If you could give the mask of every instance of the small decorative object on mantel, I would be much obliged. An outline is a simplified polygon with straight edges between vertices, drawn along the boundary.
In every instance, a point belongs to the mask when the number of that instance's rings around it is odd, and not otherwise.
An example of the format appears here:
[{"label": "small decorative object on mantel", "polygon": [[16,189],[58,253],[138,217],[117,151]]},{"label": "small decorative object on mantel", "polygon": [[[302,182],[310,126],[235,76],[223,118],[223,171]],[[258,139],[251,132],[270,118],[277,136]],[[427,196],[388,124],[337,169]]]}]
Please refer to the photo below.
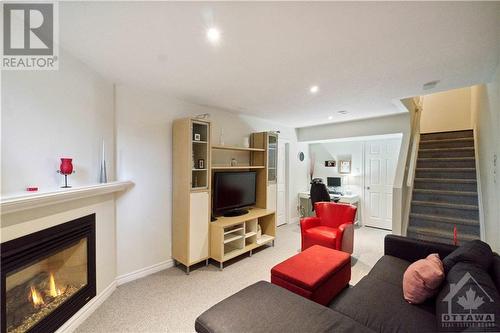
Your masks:
[{"label": "small decorative object on mantel", "polygon": [[232,157],[230,165],[233,166],[237,166],[237,161],[234,157],[233,159]]},{"label": "small decorative object on mantel", "polygon": [[200,141],[201,139],[201,135],[198,133],[194,133],[194,141]]},{"label": "small decorative object on mantel", "polygon": [[73,173],[74,173],[72,161],[72,158],[61,158],[61,160],[60,169],[56,171],[64,176],[64,186],[60,187],[62,188],[69,188],[72,186],[69,186],[67,180],[67,176]]},{"label": "small decorative object on mantel", "polygon": [[336,161],[334,160],[328,160],[326,161],[325,162],[325,167],[335,167],[336,165]]},{"label": "small decorative object on mantel", "polygon": [[205,163],[204,159],[199,159],[198,162],[198,169],[204,169],[205,167]]},{"label": "small decorative object on mantel", "polygon": [[105,149],[105,144],[103,139],[102,146],[102,154],[100,170],[100,177],[99,179],[100,183],[107,183],[107,173],[106,168]]},{"label": "small decorative object on mantel", "polygon": [[350,174],[351,172],[351,161],[340,161],[339,164],[339,173],[342,174]]}]

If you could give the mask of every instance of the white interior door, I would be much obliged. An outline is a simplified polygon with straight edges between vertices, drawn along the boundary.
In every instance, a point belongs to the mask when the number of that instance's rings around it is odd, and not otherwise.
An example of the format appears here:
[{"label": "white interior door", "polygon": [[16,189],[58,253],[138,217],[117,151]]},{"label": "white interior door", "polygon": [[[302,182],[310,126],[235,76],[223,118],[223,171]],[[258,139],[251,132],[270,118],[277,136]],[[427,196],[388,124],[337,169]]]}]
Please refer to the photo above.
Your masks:
[{"label": "white interior door", "polygon": [[288,193],[287,189],[288,183],[288,174],[287,151],[287,143],[282,140],[279,140],[278,144],[277,165],[278,169],[277,176],[277,226],[282,225],[288,223],[287,208],[287,203]]},{"label": "white interior door", "polygon": [[365,143],[365,192],[364,199],[365,225],[380,228],[392,230],[392,193],[395,174],[400,147],[401,139],[388,139],[384,140],[370,141]]}]

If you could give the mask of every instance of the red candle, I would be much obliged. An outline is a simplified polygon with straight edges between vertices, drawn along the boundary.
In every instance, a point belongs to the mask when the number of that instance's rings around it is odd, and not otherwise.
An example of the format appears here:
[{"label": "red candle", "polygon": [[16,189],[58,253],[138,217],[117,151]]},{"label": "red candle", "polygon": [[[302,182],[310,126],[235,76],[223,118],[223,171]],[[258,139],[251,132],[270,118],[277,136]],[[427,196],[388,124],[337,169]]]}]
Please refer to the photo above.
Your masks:
[{"label": "red candle", "polygon": [[60,173],[64,175],[68,175],[72,174],[73,171],[72,158],[61,158],[60,171]]}]

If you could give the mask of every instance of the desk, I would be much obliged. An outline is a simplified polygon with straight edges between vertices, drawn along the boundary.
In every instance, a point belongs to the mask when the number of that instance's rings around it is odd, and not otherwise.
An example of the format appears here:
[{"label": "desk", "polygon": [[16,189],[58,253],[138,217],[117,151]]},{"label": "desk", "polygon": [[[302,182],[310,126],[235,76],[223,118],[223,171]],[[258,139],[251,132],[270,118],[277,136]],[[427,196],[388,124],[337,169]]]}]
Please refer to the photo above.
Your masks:
[{"label": "desk", "polygon": [[[329,194],[332,201],[337,198],[340,198],[339,202],[344,203],[348,203],[353,205],[357,207],[357,210],[355,218],[355,224],[358,224],[361,219],[361,214],[360,199],[359,195],[355,194],[343,195],[333,194]],[[309,192],[299,192],[298,196],[299,198],[300,213],[300,217],[313,216],[315,215],[312,209],[311,201]]]}]

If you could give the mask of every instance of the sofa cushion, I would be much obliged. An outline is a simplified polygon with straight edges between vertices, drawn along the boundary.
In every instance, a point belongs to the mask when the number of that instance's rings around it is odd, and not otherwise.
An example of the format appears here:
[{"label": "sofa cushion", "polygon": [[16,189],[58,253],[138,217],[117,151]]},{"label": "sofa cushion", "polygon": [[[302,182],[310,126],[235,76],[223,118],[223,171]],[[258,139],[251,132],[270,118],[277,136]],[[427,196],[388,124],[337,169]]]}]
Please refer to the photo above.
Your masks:
[{"label": "sofa cushion", "polygon": [[282,332],[342,332],[374,332],[344,315],[292,293],[287,290],[264,281],[260,281],[223,300],[206,311],[197,318],[195,324],[196,331],[200,333],[226,333],[243,332],[247,333]]},{"label": "sofa cushion", "polygon": [[493,258],[492,263],[490,269],[490,275],[493,280],[498,291],[500,292],[500,256],[497,254],[495,252]]},{"label": "sofa cushion", "polygon": [[[451,268],[446,277],[446,280],[436,300],[436,315],[438,322],[438,328],[442,331],[451,331],[462,330],[467,327],[466,325],[473,325],[468,329],[471,331],[479,331],[484,332],[500,330],[500,297],[495,285],[488,272],[482,269],[480,266],[470,262],[458,262]],[[485,326],[486,321],[474,319],[476,317],[465,317],[467,321],[463,322],[450,321],[446,318],[462,318],[461,315],[482,315],[485,314],[491,314],[491,327]]]},{"label": "sofa cushion", "polygon": [[465,243],[459,247],[447,256],[443,258],[443,265],[446,273],[448,273],[455,264],[459,262],[470,262],[480,266],[483,270],[488,271],[490,266],[493,259],[493,252],[488,244],[479,240],[474,240]]},{"label": "sofa cushion", "polygon": [[439,292],[439,288],[444,278],[444,271],[443,266],[438,254],[430,254],[427,258],[419,260],[411,264],[405,272],[403,278],[403,292],[405,300],[413,304],[421,304],[427,299],[433,296]]},{"label": "sofa cushion", "polygon": [[381,280],[370,274],[357,283],[356,286],[345,291],[340,298],[335,300],[329,307],[378,332],[432,332],[436,331],[436,321],[435,314],[422,307],[413,305],[406,302],[403,297],[402,286],[402,281],[397,285]]},{"label": "sofa cushion", "polygon": [[312,243],[320,245],[331,248],[335,248],[336,240],[338,233],[338,229],[325,226],[320,226],[316,227],[313,227],[304,231],[304,235],[309,241],[313,240]]},{"label": "sofa cushion", "polygon": [[375,277],[385,282],[398,286],[402,286],[403,277],[404,273],[409,266],[411,262],[389,255],[385,255],[379,259],[368,275],[372,277]]}]

